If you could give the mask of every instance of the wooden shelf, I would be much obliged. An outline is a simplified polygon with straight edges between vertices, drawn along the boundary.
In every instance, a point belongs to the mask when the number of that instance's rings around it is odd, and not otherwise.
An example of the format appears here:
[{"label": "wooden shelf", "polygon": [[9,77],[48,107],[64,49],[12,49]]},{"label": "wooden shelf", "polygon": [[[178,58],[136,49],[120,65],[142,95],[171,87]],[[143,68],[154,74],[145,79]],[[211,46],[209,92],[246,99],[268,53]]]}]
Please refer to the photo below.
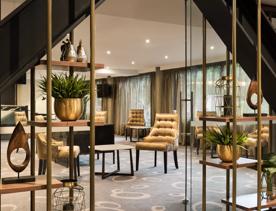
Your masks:
[{"label": "wooden shelf", "polygon": [[[84,68],[88,68],[90,67],[90,63],[75,62],[63,61],[52,61],[52,65],[56,67],[69,67],[82,68],[83,70],[81,71],[86,71],[88,70],[84,70]],[[95,68],[98,69],[102,69],[104,68],[104,64],[95,64]],[[47,60],[41,60],[39,64],[40,65],[45,65],[47,64]]]},{"label": "wooden shelf", "polygon": [[[46,189],[47,185],[46,178],[45,176],[40,176],[36,177],[36,182],[21,183],[15,184],[0,184],[0,194],[7,194],[20,192],[33,191],[41,190]],[[52,188],[59,188],[63,186],[62,182],[58,180],[54,179],[52,179]]]},{"label": "wooden shelf", "polygon": [[[249,194],[245,195],[237,196],[236,200],[236,204],[237,208],[244,210],[249,211],[257,210],[257,195],[256,193],[254,194]],[[274,200],[267,200],[263,199],[262,202],[261,208],[263,209],[268,208],[275,207],[276,205],[276,199]],[[232,198],[230,198],[228,202],[226,199],[221,199],[222,203],[232,206]]]},{"label": "wooden shelf", "polygon": [[[204,162],[205,161],[200,160],[199,163],[201,164],[205,164],[205,165],[219,168],[224,169],[232,169],[233,167],[233,163],[229,163],[223,162],[219,159],[218,158],[216,159],[211,159]],[[237,161],[237,168],[249,167],[253,167],[256,166],[257,162],[257,160],[245,158],[239,158]]]},{"label": "wooden shelf", "polygon": [[[199,117],[199,120],[203,120],[217,122],[233,122],[233,118],[232,116],[226,117],[207,116],[203,117]],[[257,117],[245,117],[239,116],[241,117],[237,117],[237,122],[248,122],[257,121]],[[276,116],[264,116],[261,118],[262,120],[263,121],[276,120]]]},{"label": "wooden shelf", "polygon": [[[88,120],[78,120],[76,121],[52,121],[52,127],[62,127],[79,126],[88,126],[90,125],[90,121]],[[32,126],[43,127],[47,127],[47,121],[28,121],[28,124]]]}]

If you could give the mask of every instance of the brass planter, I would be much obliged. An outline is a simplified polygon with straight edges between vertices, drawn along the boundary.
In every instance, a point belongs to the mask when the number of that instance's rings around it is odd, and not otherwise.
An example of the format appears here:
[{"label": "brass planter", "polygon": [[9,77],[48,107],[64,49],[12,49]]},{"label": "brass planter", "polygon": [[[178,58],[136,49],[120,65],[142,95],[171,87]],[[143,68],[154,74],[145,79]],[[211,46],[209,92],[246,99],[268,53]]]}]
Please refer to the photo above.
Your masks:
[{"label": "brass planter", "polygon": [[83,112],[83,100],[80,98],[66,98],[62,99],[55,99],[54,104],[54,108],[56,116],[62,121],[73,121],[78,120],[81,116]]},{"label": "brass planter", "polygon": [[[230,145],[217,145],[217,153],[219,158],[224,162],[233,162],[233,147]],[[241,154],[241,150],[239,146],[237,146],[237,159],[239,159]]]}]

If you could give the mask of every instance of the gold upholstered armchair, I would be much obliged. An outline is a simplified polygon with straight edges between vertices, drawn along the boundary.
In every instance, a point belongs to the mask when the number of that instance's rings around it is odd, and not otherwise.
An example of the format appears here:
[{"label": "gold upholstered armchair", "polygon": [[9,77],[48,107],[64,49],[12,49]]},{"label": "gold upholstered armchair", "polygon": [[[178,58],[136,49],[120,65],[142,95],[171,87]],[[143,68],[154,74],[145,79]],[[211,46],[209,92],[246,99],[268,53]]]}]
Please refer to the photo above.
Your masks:
[{"label": "gold upholstered armchair", "polygon": [[95,123],[98,124],[106,124],[107,122],[107,111],[96,111],[95,118]]},{"label": "gold upholstered armchair", "polygon": [[[255,130],[255,131],[248,134],[248,136],[247,140],[245,144],[245,147],[249,150],[247,151],[247,155],[248,157],[248,153],[254,154],[255,154],[255,158],[257,158],[257,136],[258,138],[257,130]],[[269,127],[267,126],[262,126],[261,131],[261,143],[262,147],[264,147],[266,146],[268,151],[270,151],[270,147],[269,134]],[[252,152],[253,150],[253,153]]]},{"label": "gold upholstered armchair", "polygon": [[164,154],[164,172],[166,175],[167,171],[167,154],[169,151],[173,151],[175,166],[177,170],[178,168],[177,152],[178,146],[178,138],[179,134],[178,123],[178,115],[176,114],[164,114],[158,113],[160,114],[156,114],[155,121],[153,128],[151,130],[150,134],[146,137],[145,137],[143,142],[140,142],[136,143],[136,169],[138,172],[139,166],[139,158],[140,150],[150,150],[155,152],[154,165],[155,167],[157,163],[157,151],[162,151]]},{"label": "gold upholstered armchair", "polygon": [[[37,153],[39,160],[39,167],[38,174],[40,175],[44,175],[46,170],[47,158],[47,142],[46,133],[38,133],[36,137],[37,142],[36,143],[37,149]],[[65,146],[63,142],[64,141],[58,141],[54,139],[52,139],[52,156],[53,160],[64,159],[66,159],[68,164],[69,162],[69,146]],[[74,156],[74,174],[76,179],[77,177],[77,173],[78,171],[78,176],[80,176],[80,169],[79,158],[80,150],[79,146],[74,146],[73,150]]]},{"label": "gold upholstered armchair", "polygon": [[144,111],[144,109],[132,109],[129,111],[128,120],[128,121],[125,128],[125,136],[127,141],[127,135],[128,135],[130,130],[129,130],[130,128],[128,127],[135,126],[145,126]]}]

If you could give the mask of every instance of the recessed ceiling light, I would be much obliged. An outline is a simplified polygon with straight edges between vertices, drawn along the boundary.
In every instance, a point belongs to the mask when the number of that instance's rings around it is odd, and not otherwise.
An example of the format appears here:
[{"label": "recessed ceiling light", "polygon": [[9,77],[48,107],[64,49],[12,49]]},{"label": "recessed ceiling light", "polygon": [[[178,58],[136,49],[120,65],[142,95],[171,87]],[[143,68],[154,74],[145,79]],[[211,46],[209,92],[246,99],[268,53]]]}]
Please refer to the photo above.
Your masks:
[{"label": "recessed ceiling light", "polygon": [[145,43],[149,44],[151,42],[150,39],[146,39],[145,42]]},{"label": "recessed ceiling light", "polygon": [[167,55],[163,58],[168,59],[168,56]]},{"label": "recessed ceiling light", "polygon": [[134,65],[135,65],[135,61],[132,61],[131,64]]},{"label": "recessed ceiling light", "polygon": [[112,53],[110,52],[112,51],[108,50],[105,52],[109,55]]},{"label": "recessed ceiling light", "polygon": [[210,50],[214,50],[215,47],[214,46],[210,46]]}]

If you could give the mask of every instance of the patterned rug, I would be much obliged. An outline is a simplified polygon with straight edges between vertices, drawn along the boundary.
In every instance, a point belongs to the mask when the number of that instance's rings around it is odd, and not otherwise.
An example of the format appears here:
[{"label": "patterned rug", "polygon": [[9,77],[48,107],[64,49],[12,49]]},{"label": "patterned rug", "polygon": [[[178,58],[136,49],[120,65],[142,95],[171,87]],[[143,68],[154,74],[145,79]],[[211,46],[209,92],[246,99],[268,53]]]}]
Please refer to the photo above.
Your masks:
[{"label": "patterned rug", "polygon": [[[139,170],[133,177],[127,176],[115,176],[102,180],[100,176],[95,176],[96,189],[95,193],[96,203],[96,210],[101,211],[176,211],[188,210],[201,211],[201,183],[202,167],[199,163],[200,158],[193,150],[192,157],[192,168],[188,161],[188,175],[192,169],[192,182],[189,176],[188,183],[187,197],[190,201],[186,208],[182,202],[185,197],[184,190],[185,185],[184,181],[185,165],[185,152],[184,147],[180,147],[178,152],[179,166],[178,170],[175,169],[172,152],[168,154],[168,174],[163,174],[163,154],[158,152],[158,160],[157,167],[153,167],[154,152],[141,151],[140,156],[140,165]],[[223,170],[211,167],[207,167],[207,211],[216,211],[225,210],[225,206],[220,201],[225,195],[225,170]],[[13,194],[2,195],[1,211],[22,211],[29,210],[30,198],[30,193],[17,193]],[[252,193],[256,192],[256,171],[248,169],[238,169],[238,195],[248,193]],[[86,155],[81,155],[81,175],[79,178],[80,185],[84,187],[86,196],[86,210],[89,210],[88,202],[89,198],[89,157]],[[11,169],[8,167],[6,159],[6,150],[8,142],[2,142],[2,177],[15,176]],[[36,210],[46,210],[46,191],[36,191]],[[58,178],[62,178],[68,176],[68,168],[53,162],[53,175]],[[130,168],[129,154],[127,150],[120,152],[121,170],[125,172],[129,172]],[[106,166],[107,170],[113,170],[117,167],[112,162],[112,154],[106,156]],[[122,137],[116,137],[116,143],[130,144]],[[96,171],[101,171],[101,160],[96,160]],[[19,160],[25,154],[20,151],[15,158]],[[190,195],[190,181],[192,184],[192,195]],[[135,150],[133,153],[135,163]],[[187,157],[190,158],[190,152]],[[28,168],[25,172],[29,172]]]}]

